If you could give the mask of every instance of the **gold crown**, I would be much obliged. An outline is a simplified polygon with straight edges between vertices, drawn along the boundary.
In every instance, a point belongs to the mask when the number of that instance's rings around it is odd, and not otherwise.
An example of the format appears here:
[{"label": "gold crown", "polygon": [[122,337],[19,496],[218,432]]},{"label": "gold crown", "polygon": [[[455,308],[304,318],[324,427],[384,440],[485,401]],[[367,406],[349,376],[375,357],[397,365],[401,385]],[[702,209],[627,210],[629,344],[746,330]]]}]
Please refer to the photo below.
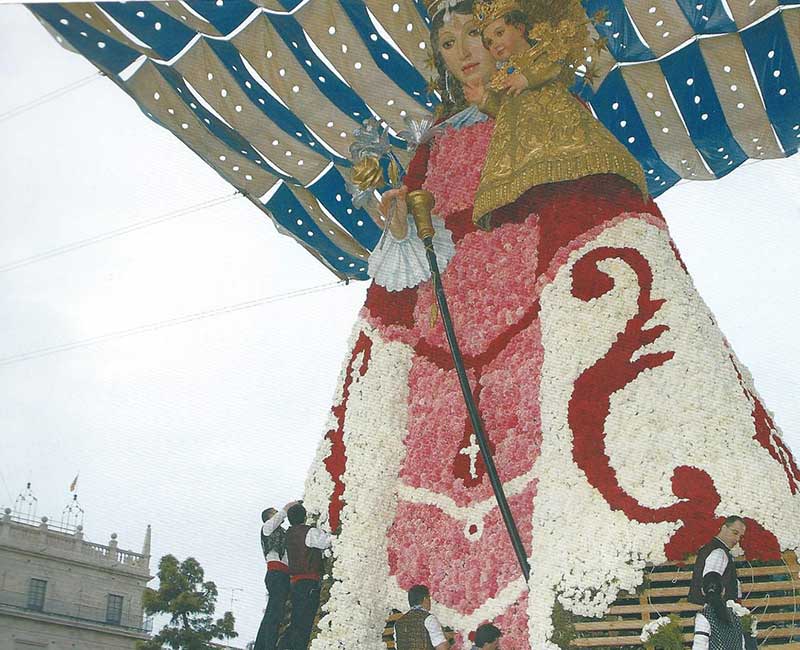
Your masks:
[{"label": "gold crown", "polygon": [[426,10],[432,20],[435,15],[449,6],[448,0],[425,0],[425,4]]},{"label": "gold crown", "polygon": [[521,6],[517,0],[477,0],[473,6],[473,16],[480,29],[484,29],[491,23],[512,11],[522,11]]},{"label": "gold crown", "polygon": [[447,4],[446,0],[425,0],[425,6],[428,13],[432,19],[433,15],[442,9],[444,9]]}]

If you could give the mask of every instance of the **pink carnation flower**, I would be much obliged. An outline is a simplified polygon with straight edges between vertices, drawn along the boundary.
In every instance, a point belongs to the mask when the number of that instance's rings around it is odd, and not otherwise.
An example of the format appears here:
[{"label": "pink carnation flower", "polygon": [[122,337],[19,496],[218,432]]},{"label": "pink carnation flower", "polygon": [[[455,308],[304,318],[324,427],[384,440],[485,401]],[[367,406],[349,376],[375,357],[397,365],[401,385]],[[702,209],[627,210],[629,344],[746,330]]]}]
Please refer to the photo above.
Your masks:
[{"label": "pink carnation flower", "polygon": [[[443,275],[443,282],[456,333],[464,355],[473,356],[483,353],[491,343],[521,321],[535,305],[538,234],[535,215],[521,223],[508,223],[489,232],[475,232],[468,234],[459,242],[456,254]],[[440,318],[431,326],[428,316],[435,301],[431,283],[427,282],[419,288],[414,316],[418,335],[434,346],[447,350],[447,344]]]},{"label": "pink carnation flower", "polygon": [[[472,432],[455,370],[439,368],[435,363],[420,356],[415,356],[409,377],[409,410],[408,433],[404,441],[407,453],[401,466],[400,477],[408,485],[448,495],[461,507],[493,497],[491,487],[482,467],[477,481],[470,481],[459,468],[459,459],[469,467],[469,439]],[[501,478],[504,482],[530,471],[539,453],[541,441],[541,428],[537,387],[531,383],[531,378],[539,376],[542,359],[541,341],[538,321],[512,338],[485,369],[476,385],[474,372],[472,385],[480,388],[479,406]]]},{"label": "pink carnation flower", "polygon": [[474,196],[477,190],[483,165],[494,128],[494,121],[488,121],[458,130],[450,128],[435,140],[430,153],[427,176],[423,186],[434,194],[436,201],[435,212],[445,218],[452,213],[472,207]]},{"label": "pink carnation flower", "polygon": [[[470,614],[512,582],[522,575],[497,506],[484,517],[482,535],[470,540],[465,533],[469,524],[449,516],[434,505],[401,501],[388,536],[390,572],[395,575],[401,588],[406,590],[415,584],[427,584],[437,601],[464,614]],[[536,488],[534,481],[523,492],[508,499],[525,547],[530,549],[533,505]]]}]

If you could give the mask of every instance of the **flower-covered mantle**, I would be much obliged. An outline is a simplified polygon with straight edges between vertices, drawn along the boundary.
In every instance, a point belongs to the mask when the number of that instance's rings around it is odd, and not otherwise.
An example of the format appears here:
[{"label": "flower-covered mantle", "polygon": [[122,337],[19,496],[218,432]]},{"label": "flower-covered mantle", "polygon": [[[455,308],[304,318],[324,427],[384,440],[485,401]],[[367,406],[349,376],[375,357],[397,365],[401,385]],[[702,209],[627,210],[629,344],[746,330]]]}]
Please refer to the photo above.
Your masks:
[{"label": "flower-covered mantle", "polygon": [[427,183],[457,246],[443,280],[471,381],[510,505],[531,559],[532,573],[526,590],[500,518],[472,434],[428,285],[390,295],[373,287],[356,328],[334,402],[329,429],[307,483],[306,502],[342,529],[334,545],[336,582],[314,648],[381,648],[380,634],[390,608],[406,609],[405,590],[417,582],[429,585],[440,620],[460,632],[459,644],[481,623],[491,620],[502,629],[508,647],[550,648],[554,602],[580,616],[602,616],[621,590],[633,591],[642,582],[644,567],[694,552],[717,532],[722,517],[733,512],[745,517],[748,529],[744,542],[749,558],[773,558],[800,545],[800,472],[755,391],[749,375],[734,356],[682,264],[656,207],[636,212],[614,210],[622,193],[586,193],[591,184],[509,219],[486,234],[463,228],[476,178],[463,173],[455,189],[446,169],[471,168],[468,157],[481,158],[486,125],[473,126],[472,149],[447,140],[459,134],[448,130],[437,142],[449,142],[449,159],[433,146]]}]

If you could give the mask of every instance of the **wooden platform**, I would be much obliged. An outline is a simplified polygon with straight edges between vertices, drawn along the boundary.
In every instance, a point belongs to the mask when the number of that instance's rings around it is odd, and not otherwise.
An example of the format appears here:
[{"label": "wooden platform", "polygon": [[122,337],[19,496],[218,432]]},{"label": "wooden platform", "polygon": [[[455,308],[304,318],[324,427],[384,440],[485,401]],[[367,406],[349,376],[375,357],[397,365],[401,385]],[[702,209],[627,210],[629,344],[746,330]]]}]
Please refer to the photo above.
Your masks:
[{"label": "wooden platform", "polygon": [[[645,581],[637,594],[623,595],[616,601],[603,619],[574,618],[575,636],[569,647],[602,649],[641,647],[639,635],[644,624],[663,616],[677,614],[683,627],[686,648],[691,646],[694,614],[701,608],[688,602],[687,597],[691,577],[693,558],[689,558],[684,565],[669,563],[647,569]],[[794,552],[786,552],[782,561],[760,562],[737,561],[737,569],[743,592],[742,604],[748,608],[759,621],[757,638],[760,647],[767,647],[771,650],[800,650],[800,565]],[[382,639],[390,650],[394,650],[393,633],[394,623],[402,614],[394,611],[387,619]]]},{"label": "wooden platform", "polygon": [[389,650],[394,650],[395,646],[393,635],[395,622],[402,616],[402,612],[393,609],[391,613],[387,618],[386,624],[382,636],[383,641]]},{"label": "wooden platform", "polygon": [[[687,597],[691,578],[693,558],[689,558],[684,566],[672,563],[648,568],[645,581],[638,593],[621,597],[617,600],[603,619],[578,619],[574,622],[576,637],[571,645],[576,648],[621,648],[642,646],[639,636],[645,624],[662,616],[676,614],[682,624],[687,647],[691,646],[694,615],[701,607],[688,602]],[[743,594],[742,604],[749,609],[759,621],[757,638],[760,646],[778,650],[800,650],[800,569],[796,555],[792,552],[783,554],[783,561],[749,563],[745,559],[736,563]]]}]

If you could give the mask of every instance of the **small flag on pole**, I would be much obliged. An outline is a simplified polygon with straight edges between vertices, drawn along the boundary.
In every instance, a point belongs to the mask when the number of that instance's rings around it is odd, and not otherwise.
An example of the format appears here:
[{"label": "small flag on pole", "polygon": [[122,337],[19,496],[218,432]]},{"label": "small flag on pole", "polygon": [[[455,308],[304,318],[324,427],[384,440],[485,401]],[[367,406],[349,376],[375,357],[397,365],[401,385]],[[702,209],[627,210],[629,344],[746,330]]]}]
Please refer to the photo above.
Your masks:
[{"label": "small flag on pole", "polygon": [[79,474],[77,474],[71,483],[69,487],[69,492],[74,492],[76,488],[78,480]]}]

